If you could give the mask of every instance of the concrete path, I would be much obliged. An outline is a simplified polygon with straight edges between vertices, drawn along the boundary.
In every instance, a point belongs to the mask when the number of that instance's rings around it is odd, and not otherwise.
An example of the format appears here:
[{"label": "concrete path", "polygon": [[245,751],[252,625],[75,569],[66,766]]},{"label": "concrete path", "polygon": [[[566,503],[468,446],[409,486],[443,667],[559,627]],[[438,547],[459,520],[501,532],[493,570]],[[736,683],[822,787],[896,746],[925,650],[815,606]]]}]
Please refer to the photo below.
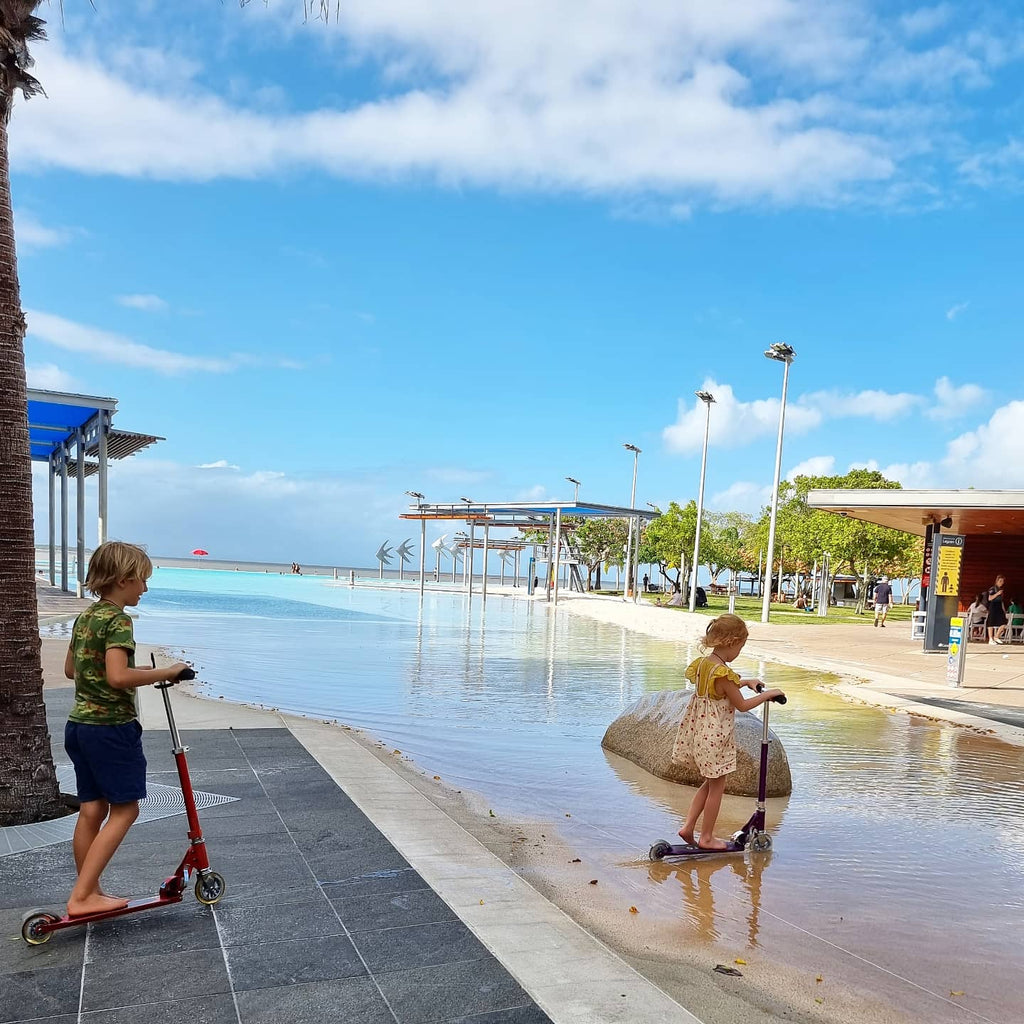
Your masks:
[{"label": "concrete path", "polygon": [[[174,693],[176,712],[196,788],[234,800],[201,811],[213,868],[227,879],[227,894],[215,908],[204,908],[189,893],[181,905],[56,933],[47,944],[32,948],[19,941],[21,915],[29,908],[60,909],[74,879],[69,842],[0,857],[0,936],[0,1022],[121,1024],[145,1019],[147,1024],[354,1021],[364,1024],[543,1024],[699,1024],[698,1020],[564,915],[389,767],[338,728]],[[186,845],[184,818],[180,814],[136,823],[104,878],[109,891],[146,895],[174,868]],[[141,690],[151,782],[172,784],[176,780],[158,692]],[[73,690],[49,684],[45,690],[52,737],[60,738]]]}]

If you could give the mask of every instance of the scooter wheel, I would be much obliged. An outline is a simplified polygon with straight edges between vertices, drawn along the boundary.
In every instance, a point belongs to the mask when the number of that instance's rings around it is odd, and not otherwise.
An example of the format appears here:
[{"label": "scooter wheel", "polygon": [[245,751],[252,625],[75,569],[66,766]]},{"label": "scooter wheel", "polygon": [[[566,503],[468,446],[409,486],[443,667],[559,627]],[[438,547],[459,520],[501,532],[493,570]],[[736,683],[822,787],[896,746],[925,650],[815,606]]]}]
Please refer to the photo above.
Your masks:
[{"label": "scooter wheel", "polygon": [[649,859],[652,861],[659,861],[671,852],[671,844],[664,840],[660,840],[653,845],[649,851]]},{"label": "scooter wheel", "polygon": [[748,849],[757,852],[763,852],[772,849],[772,841],[771,836],[766,833],[757,833],[750,841]]},{"label": "scooter wheel", "polygon": [[226,884],[224,879],[218,872],[207,872],[197,878],[195,886],[195,894],[198,901],[205,905],[212,905],[217,903],[223,896],[226,890]]},{"label": "scooter wheel", "polygon": [[52,931],[42,930],[43,926],[58,922],[60,918],[51,913],[37,910],[33,910],[23,915],[21,933],[24,941],[31,945],[40,945],[48,941],[52,935]]}]

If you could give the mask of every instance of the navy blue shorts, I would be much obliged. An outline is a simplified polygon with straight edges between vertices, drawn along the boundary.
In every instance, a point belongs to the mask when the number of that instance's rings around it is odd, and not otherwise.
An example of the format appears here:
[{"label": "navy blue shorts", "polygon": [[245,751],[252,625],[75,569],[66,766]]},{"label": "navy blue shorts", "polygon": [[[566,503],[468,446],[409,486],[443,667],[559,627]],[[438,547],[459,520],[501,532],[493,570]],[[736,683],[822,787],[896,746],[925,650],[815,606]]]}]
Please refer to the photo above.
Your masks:
[{"label": "navy blue shorts", "polygon": [[65,749],[75,768],[78,799],[83,802],[105,800],[111,804],[128,803],[146,798],[146,772],[147,764],[141,741],[142,727],[138,720],[120,725],[96,725],[67,721],[65,729]]}]

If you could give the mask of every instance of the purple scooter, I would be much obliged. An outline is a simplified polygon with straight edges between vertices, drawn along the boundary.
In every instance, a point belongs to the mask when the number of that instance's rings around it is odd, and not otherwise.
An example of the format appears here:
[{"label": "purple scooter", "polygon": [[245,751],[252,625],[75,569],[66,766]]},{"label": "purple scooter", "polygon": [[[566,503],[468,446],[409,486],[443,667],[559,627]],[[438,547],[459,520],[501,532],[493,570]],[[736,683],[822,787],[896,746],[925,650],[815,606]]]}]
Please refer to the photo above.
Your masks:
[{"label": "purple scooter", "polygon": [[[648,858],[652,861],[659,861],[666,858],[690,858],[741,853],[748,848],[753,851],[766,851],[772,848],[772,839],[765,829],[765,808],[769,739],[769,704],[773,702],[785,704],[787,699],[783,694],[763,703],[763,728],[760,758],[760,769],[757,806],[754,813],[744,826],[732,836],[725,850],[703,849],[695,844],[670,843],[665,840],[659,840],[650,849]],[[754,688],[759,693],[765,688],[761,682]]]}]

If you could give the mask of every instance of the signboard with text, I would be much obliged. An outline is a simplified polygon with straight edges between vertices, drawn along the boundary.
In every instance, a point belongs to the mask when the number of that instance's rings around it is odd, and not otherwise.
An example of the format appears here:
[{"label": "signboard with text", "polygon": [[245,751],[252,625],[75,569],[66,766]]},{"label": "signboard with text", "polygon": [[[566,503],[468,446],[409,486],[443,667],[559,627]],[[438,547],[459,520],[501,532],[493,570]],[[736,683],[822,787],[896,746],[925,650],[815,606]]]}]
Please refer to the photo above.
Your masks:
[{"label": "signboard with text", "polygon": [[927,595],[924,650],[929,651],[948,651],[950,643],[950,632],[951,620],[959,614],[959,593],[963,564],[965,540],[964,535],[940,533],[935,527],[930,552],[930,576]]}]

